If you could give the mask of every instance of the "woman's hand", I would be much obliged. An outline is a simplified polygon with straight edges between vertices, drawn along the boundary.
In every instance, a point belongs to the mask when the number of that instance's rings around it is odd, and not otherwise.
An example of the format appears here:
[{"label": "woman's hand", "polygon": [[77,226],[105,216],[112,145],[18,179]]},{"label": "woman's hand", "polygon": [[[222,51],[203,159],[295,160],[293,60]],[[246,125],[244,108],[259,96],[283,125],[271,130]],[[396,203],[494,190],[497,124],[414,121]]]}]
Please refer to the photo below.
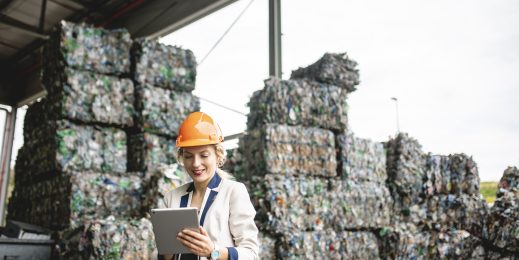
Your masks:
[{"label": "woman's hand", "polygon": [[196,255],[200,256],[209,257],[214,248],[215,247],[208,234],[203,227],[199,227],[199,233],[193,230],[185,229],[178,233],[177,238],[183,245]]}]

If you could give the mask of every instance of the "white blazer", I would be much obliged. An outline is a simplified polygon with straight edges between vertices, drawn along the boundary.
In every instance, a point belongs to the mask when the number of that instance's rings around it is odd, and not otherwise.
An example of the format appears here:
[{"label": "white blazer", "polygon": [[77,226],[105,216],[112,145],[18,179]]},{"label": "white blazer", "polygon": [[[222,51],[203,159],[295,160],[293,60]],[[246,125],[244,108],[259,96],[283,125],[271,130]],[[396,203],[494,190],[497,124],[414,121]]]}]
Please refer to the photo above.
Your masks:
[{"label": "white blazer", "polygon": [[[207,231],[211,239],[218,248],[228,248],[229,254],[229,259],[259,259],[258,252],[259,252],[258,229],[255,224],[254,219],[256,212],[250,200],[249,194],[244,184],[239,182],[221,178],[218,174],[219,169],[209,183],[201,206],[201,210],[199,216],[199,222]],[[191,182],[178,187],[165,195],[164,199],[166,207],[171,208],[188,207],[191,203],[194,187],[193,183]]]}]

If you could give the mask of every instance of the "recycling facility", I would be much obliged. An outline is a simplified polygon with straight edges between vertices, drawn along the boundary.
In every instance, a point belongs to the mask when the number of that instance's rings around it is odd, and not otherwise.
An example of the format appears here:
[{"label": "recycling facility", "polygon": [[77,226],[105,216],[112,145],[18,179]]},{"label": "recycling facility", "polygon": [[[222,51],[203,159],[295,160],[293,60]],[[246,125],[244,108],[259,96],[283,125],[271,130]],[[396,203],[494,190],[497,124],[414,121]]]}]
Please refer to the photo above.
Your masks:
[{"label": "recycling facility", "polygon": [[[465,154],[440,155],[424,152],[418,141],[403,132],[385,142],[376,142],[356,136],[348,126],[348,97],[360,83],[357,63],[344,54],[327,53],[314,64],[295,70],[288,80],[268,78],[263,89],[252,94],[246,134],[239,139],[239,148],[229,151],[226,169],[247,186],[257,213],[261,259],[427,259],[431,258],[478,259],[519,259],[519,171],[515,166],[506,169],[499,185],[496,202],[489,208],[479,192],[479,179],[476,162]],[[143,39],[133,39],[125,29],[108,30],[84,24],[61,22],[44,48],[43,55],[42,81],[48,95],[28,108],[24,124],[24,143],[16,158],[14,191],[8,205],[8,218],[50,228],[56,241],[55,258],[122,258],[155,259],[157,254],[148,213],[150,209],[164,206],[163,195],[168,191],[190,180],[176,160],[175,139],[179,125],[189,113],[200,109],[199,98],[192,94],[196,84],[196,59],[191,51]]]}]

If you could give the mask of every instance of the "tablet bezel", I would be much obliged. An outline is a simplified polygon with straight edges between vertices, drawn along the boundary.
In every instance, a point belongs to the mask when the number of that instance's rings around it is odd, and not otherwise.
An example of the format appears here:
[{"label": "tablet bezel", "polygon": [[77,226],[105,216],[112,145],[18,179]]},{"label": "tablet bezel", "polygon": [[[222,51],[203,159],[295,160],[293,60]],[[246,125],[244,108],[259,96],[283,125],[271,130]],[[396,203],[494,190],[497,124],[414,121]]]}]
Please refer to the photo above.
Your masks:
[{"label": "tablet bezel", "polygon": [[151,210],[151,220],[155,237],[155,241],[159,255],[180,254],[191,253],[187,248],[183,246],[177,238],[177,234],[184,228],[189,228],[198,231],[199,224],[198,213],[198,209],[193,207],[189,207],[185,208],[159,208]]}]

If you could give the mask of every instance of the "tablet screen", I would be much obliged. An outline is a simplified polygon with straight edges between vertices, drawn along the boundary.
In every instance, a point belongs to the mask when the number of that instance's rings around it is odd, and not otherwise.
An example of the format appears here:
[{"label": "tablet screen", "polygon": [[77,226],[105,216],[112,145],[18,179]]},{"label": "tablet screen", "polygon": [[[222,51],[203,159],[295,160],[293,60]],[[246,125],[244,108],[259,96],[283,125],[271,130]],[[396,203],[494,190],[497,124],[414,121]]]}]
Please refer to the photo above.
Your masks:
[{"label": "tablet screen", "polygon": [[187,207],[189,208],[171,208],[151,209],[151,219],[153,226],[153,230],[159,255],[186,253],[191,253],[188,249],[184,247],[176,237],[181,230],[185,228],[189,228],[198,231],[199,224],[197,208]]}]

